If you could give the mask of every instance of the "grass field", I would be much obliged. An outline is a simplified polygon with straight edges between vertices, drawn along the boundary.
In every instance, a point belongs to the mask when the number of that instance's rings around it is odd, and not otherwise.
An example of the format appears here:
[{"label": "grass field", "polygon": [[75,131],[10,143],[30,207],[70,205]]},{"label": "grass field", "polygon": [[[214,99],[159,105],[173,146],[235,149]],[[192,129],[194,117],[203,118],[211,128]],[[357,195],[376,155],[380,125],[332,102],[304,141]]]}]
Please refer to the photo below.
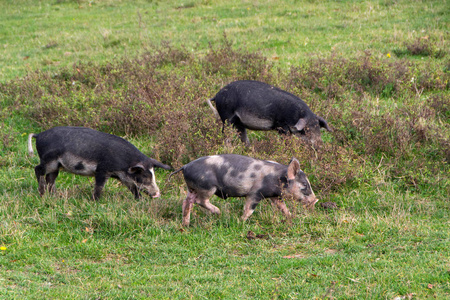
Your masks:
[{"label": "grass field", "polygon": [[[209,0],[175,1],[20,1],[1,1],[0,5],[0,295],[1,299],[167,299],[171,298],[214,299],[446,299],[450,297],[450,87],[449,18],[447,1],[217,1]],[[211,199],[223,214],[212,217],[196,206],[188,228],[181,227],[181,204],[187,192],[180,174],[167,181],[169,171],[157,170],[157,181],[163,196],[157,199],[145,197],[138,201],[118,181],[109,180],[100,201],[91,200],[94,179],[63,173],[57,179],[57,193],[39,197],[34,170],[40,159],[27,155],[26,136],[59,125],[87,126],[125,137],[145,153],[177,168],[202,154],[237,153],[287,163],[293,155],[298,158],[320,200],[314,211],[307,211],[291,201],[286,202],[294,217],[288,220],[267,201],[262,201],[248,221],[241,222],[244,199]],[[280,136],[273,132],[250,132],[251,147],[242,145],[231,127],[223,131],[205,102],[225,84],[238,79],[264,80],[298,95],[333,127],[333,133],[323,132],[324,144],[315,150],[297,138]],[[340,208],[332,210],[321,207],[324,202],[335,202]]]}]

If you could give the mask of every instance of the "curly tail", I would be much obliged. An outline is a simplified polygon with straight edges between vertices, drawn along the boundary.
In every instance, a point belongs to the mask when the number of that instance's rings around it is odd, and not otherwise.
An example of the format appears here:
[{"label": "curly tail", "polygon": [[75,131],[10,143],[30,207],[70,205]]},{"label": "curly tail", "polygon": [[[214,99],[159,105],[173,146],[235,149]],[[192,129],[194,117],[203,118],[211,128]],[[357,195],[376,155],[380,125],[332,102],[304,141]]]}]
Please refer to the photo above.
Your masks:
[{"label": "curly tail", "polygon": [[34,153],[32,145],[32,138],[36,138],[37,136],[37,134],[31,133],[30,135],[29,133],[28,140],[28,153],[30,157],[34,156]]},{"label": "curly tail", "polygon": [[167,181],[169,182],[171,177],[173,177],[171,176],[183,170],[184,168],[184,166],[179,169],[175,171],[170,174],[169,175]]},{"label": "curly tail", "polygon": [[212,101],[215,101],[214,98],[210,98],[212,99],[208,99],[207,102],[210,107],[213,111],[215,116],[219,121],[220,119],[220,117],[218,112],[216,108],[212,105]]}]

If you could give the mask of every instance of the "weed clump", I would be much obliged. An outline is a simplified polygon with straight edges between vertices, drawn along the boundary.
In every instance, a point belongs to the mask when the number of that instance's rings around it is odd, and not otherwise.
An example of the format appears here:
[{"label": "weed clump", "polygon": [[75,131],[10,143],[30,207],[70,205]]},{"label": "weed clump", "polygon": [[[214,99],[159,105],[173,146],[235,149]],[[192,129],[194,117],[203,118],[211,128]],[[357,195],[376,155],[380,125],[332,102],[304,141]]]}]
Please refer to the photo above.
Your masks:
[{"label": "weed clump", "polygon": [[354,92],[360,95],[366,93],[371,95],[385,98],[396,97],[418,91],[444,90],[448,88],[448,76],[445,72],[433,73],[426,67],[415,65],[411,62],[406,60],[386,60],[375,59],[367,50],[363,55],[353,60],[351,60],[333,55],[329,58],[322,58],[314,60],[307,64],[298,67],[292,68],[289,75],[290,79],[290,85],[300,90],[309,90],[321,96],[322,99],[332,98],[343,99],[346,94]]},{"label": "weed clump", "polygon": [[271,76],[272,65],[268,63],[267,59],[263,56],[257,53],[250,53],[240,50],[234,50],[230,41],[224,35],[224,44],[216,50],[210,45],[209,51],[201,62],[204,75],[209,76],[212,74],[219,74],[232,77],[236,80],[247,80],[272,81],[272,74]]},{"label": "weed clump", "polygon": [[427,36],[425,37],[420,37],[412,41],[407,42],[403,43],[405,48],[401,49],[395,49],[393,52],[399,57],[407,55],[413,56],[428,57],[442,58],[446,56],[447,52],[442,49],[438,48],[434,42]]}]

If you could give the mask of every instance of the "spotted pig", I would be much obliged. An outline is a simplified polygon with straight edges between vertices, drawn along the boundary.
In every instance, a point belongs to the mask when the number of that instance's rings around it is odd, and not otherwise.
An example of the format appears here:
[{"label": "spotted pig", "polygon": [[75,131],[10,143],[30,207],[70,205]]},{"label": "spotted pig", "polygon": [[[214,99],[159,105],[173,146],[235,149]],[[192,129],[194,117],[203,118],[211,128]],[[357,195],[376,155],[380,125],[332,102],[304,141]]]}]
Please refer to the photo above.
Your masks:
[{"label": "spotted pig", "polygon": [[265,198],[269,198],[287,217],[291,215],[281,196],[292,198],[311,208],[318,201],[305,174],[300,168],[298,160],[293,158],[288,166],[271,161],[255,159],[247,156],[229,154],[201,157],[189,163],[172,173],[169,177],[178,172],[183,171],[184,178],[188,188],[188,194],[183,203],[183,225],[188,226],[190,222],[190,213],[194,203],[198,204],[215,214],[220,214],[220,210],[209,201],[213,194],[224,199],[228,197],[246,197],[242,219],[246,220],[253,212],[260,201]]}]

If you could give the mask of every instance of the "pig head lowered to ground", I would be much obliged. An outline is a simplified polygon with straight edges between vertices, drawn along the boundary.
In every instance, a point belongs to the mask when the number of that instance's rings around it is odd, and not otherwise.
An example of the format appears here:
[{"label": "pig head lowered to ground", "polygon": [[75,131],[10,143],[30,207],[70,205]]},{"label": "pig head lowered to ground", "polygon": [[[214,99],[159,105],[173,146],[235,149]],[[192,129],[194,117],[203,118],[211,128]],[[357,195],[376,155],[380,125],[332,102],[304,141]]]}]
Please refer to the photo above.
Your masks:
[{"label": "pig head lowered to ground", "polygon": [[56,127],[37,134],[30,134],[28,140],[29,153],[33,156],[33,151],[31,139],[36,137],[36,146],[40,159],[40,164],[34,168],[39,186],[39,192],[42,196],[46,189],[53,192],[55,181],[61,168],[75,174],[95,177],[94,200],[99,198],[105,183],[109,177],[118,179],[132,192],[137,200],[140,196],[141,190],[156,198],[161,194],[155,180],[154,166],[170,171],[171,167],[145,155],[129,142],[117,136],[82,127]]},{"label": "pig head lowered to ground", "polygon": [[221,198],[234,197],[246,197],[242,219],[245,220],[251,215],[258,204],[264,198],[270,198],[288,218],[290,213],[280,196],[291,197],[308,207],[312,208],[317,201],[316,197],[305,174],[300,168],[298,160],[293,158],[288,166],[274,162],[261,160],[245,156],[230,154],[222,154],[224,155],[205,156],[191,162],[169,175],[169,177],[178,172],[183,171],[184,178],[188,188],[188,194],[183,203],[183,225],[187,226],[190,222],[190,214],[193,204],[197,203],[211,212],[216,214],[220,213],[219,209],[208,201],[214,194]]},{"label": "pig head lowered to ground", "polygon": [[[320,128],[322,127],[331,132],[326,121],[321,117],[314,114],[307,105],[299,97],[278,88],[262,82],[245,80],[232,82],[220,90],[213,98],[208,100],[209,105],[224,124],[227,121],[232,124],[238,131],[243,142],[249,144],[246,129],[261,130],[276,130],[280,133],[284,134],[291,133],[313,143],[321,140]],[[216,108],[212,105],[211,101],[216,102]]]}]

